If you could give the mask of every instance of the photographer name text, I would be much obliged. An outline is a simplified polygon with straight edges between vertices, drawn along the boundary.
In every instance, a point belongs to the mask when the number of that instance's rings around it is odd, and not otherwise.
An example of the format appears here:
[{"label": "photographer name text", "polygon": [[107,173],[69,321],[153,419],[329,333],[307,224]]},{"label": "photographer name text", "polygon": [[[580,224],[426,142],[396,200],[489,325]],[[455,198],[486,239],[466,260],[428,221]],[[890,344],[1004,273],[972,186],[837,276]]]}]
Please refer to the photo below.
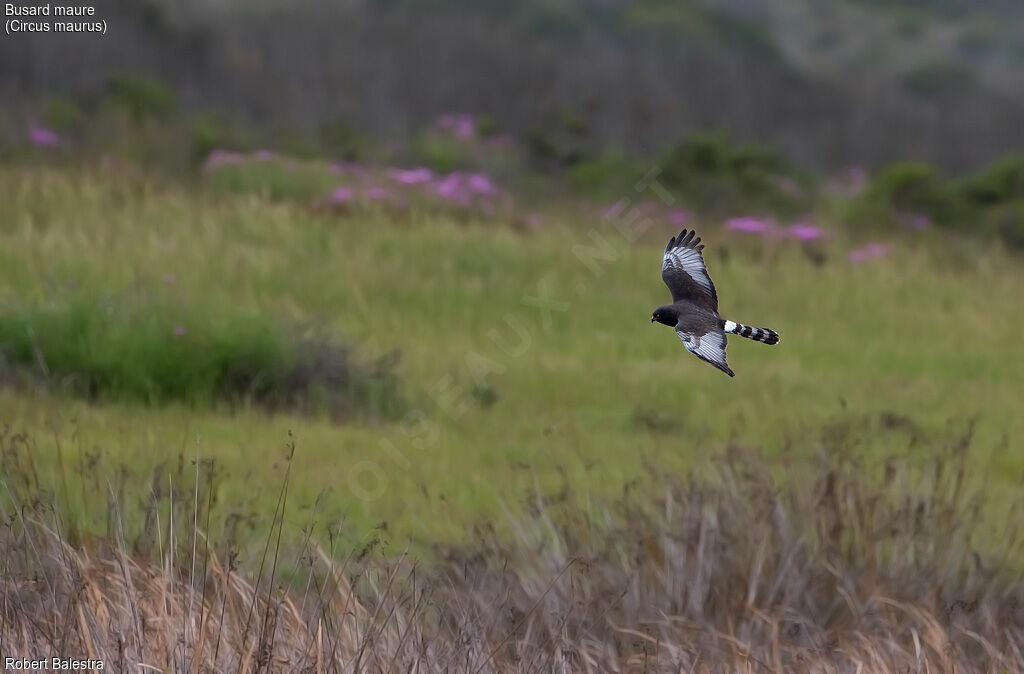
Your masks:
[{"label": "photographer name text", "polygon": [[105,670],[104,661],[97,659],[86,659],[66,658],[56,657],[40,659],[8,657],[4,658],[4,670],[25,671],[86,671]]}]

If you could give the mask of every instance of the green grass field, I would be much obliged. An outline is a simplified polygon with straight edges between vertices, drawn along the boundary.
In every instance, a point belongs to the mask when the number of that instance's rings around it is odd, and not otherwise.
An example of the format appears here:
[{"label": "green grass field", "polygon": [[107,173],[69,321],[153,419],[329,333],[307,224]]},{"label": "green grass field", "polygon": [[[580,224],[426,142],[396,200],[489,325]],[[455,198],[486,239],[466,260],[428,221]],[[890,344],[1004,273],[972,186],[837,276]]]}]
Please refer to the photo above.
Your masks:
[{"label": "green grass field", "polygon": [[[356,539],[386,521],[385,539],[400,548],[425,541],[461,541],[476,524],[490,521],[500,530],[508,515],[524,512],[532,495],[555,493],[568,481],[580,502],[620,491],[652,466],[667,476],[701,468],[718,452],[733,445],[763,449],[768,456],[811,457],[823,451],[846,451],[872,465],[891,455],[919,458],[950,442],[976,417],[972,478],[1006,492],[1020,484],[1024,360],[1021,259],[974,241],[958,241],[934,232],[892,238],[889,256],[855,265],[846,259],[853,242],[837,231],[822,247],[824,264],[793,242],[757,242],[712,223],[697,223],[725,317],[778,330],[783,342],[772,348],[734,337],[728,348],[733,380],[687,354],[670,329],[649,323],[650,311],[669,299],[660,277],[660,254],[673,228],[662,222],[627,237],[609,221],[549,217],[538,229],[520,230],[501,218],[461,220],[424,212],[363,211],[347,215],[251,195],[228,196],[115,168],[93,169],[0,169],[0,295],[7,317],[42,307],[61,308],[86,295],[159,308],[162,329],[189,325],[185,340],[207,321],[257,320],[282,330],[309,329],[355,348],[356,360],[368,364],[397,351],[398,416],[355,416],[346,420],[186,402],[162,404],[103,398],[92,401],[19,386],[0,392],[0,424],[29,436],[40,481],[64,492],[71,512],[98,519],[106,511],[105,486],[82,470],[88,454],[99,453],[102,468],[126,467],[133,497],[144,497],[155,465],[211,457],[223,468],[217,502],[268,515],[274,508],[290,437],[297,447],[290,471],[297,532],[306,506],[341,519]],[[156,357],[142,348],[124,351],[124,359]]]}]

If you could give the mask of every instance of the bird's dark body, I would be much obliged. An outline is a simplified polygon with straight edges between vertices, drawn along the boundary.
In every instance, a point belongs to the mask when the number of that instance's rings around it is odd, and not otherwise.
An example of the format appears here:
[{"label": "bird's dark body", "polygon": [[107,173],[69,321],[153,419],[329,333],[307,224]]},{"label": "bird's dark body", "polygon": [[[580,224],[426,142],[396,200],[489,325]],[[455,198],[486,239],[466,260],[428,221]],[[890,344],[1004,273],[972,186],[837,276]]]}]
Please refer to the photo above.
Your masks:
[{"label": "bird's dark body", "polygon": [[673,327],[688,351],[732,377],[734,373],[726,363],[726,332],[769,344],[778,344],[778,334],[772,330],[752,327],[722,319],[718,313],[718,298],[701,253],[704,247],[694,233],[685,229],[676,237],[672,237],[667,246],[663,260],[662,277],[672,294],[673,304],[656,308],[651,320]]},{"label": "bird's dark body", "polygon": [[717,329],[721,329],[724,322],[717,314],[696,303],[686,300],[681,300],[665,307],[660,307],[659,312],[666,317],[657,321],[667,325],[671,325],[682,332],[698,334],[705,334]]}]

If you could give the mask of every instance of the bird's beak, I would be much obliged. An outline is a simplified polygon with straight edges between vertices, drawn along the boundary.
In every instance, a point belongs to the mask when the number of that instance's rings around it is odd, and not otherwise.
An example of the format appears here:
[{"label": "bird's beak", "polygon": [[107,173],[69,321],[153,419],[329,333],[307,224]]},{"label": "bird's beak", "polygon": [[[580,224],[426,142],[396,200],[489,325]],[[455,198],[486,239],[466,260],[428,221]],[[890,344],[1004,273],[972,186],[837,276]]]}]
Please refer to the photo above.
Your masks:
[{"label": "bird's beak", "polygon": [[652,315],[651,320],[652,323],[655,322],[655,316]]}]

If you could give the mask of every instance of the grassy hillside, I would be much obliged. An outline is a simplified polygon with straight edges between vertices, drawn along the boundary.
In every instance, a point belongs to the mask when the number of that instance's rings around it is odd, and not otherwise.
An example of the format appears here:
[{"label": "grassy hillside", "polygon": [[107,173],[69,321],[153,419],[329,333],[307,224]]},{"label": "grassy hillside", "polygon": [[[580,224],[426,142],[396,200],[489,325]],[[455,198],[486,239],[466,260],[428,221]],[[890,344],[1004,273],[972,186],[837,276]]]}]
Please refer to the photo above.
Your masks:
[{"label": "grassy hillside", "polygon": [[[187,345],[205,323],[263,325],[277,334],[315,335],[352,348],[353,367],[369,367],[396,351],[393,417],[358,408],[339,423],[325,413],[266,415],[260,406],[188,400],[161,406],[125,396],[83,398],[47,364],[48,348],[94,357],[74,330],[34,353],[28,366],[5,365],[6,379],[18,383],[0,393],[6,470],[29,466],[38,483],[65,498],[69,511],[96,522],[107,517],[107,491],[144,501],[148,492],[171,478],[153,468],[212,457],[220,468],[216,499],[241,513],[273,511],[290,439],[298,448],[291,464],[291,503],[344,519],[348,533],[359,539],[386,522],[384,537],[400,547],[425,541],[460,541],[474,524],[487,521],[501,530],[513,515],[530,511],[531,495],[556,495],[568,484],[580,505],[654,474],[675,475],[698,469],[717,451],[732,446],[762,448],[771,456],[810,457],[822,452],[861,457],[872,467],[893,455],[921,461],[953,443],[975,419],[971,480],[985,480],[994,495],[1015,489],[1023,476],[1019,382],[1024,380],[1024,317],[1018,309],[1024,276],[1018,260],[991,246],[924,232],[893,237],[886,256],[853,263],[848,252],[861,244],[836,230],[822,243],[763,238],[698,222],[725,317],[779,330],[783,343],[772,348],[737,338],[729,342],[733,380],[689,355],[669,329],[649,323],[650,311],[669,299],[659,276],[660,252],[676,226],[652,219],[643,232],[622,227],[622,220],[551,216],[527,230],[499,217],[454,218],[414,208],[398,214],[373,208],[346,212],[273,201],[257,195],[226,196],[109,167],[83,172],[40,168],[0,171],[0,255],[4,330],[29,330],[41,309],[57,317],[94,297],[96,315],[116,327],[124,345],[118,362],[149,358],[188,373],[194,368]],[[154,329],[130,330],[146,306],[160,312]],[[181,353],[154,348],[162,329],[184,343]],[[27,449],[11,434],[29,434]]]}]

